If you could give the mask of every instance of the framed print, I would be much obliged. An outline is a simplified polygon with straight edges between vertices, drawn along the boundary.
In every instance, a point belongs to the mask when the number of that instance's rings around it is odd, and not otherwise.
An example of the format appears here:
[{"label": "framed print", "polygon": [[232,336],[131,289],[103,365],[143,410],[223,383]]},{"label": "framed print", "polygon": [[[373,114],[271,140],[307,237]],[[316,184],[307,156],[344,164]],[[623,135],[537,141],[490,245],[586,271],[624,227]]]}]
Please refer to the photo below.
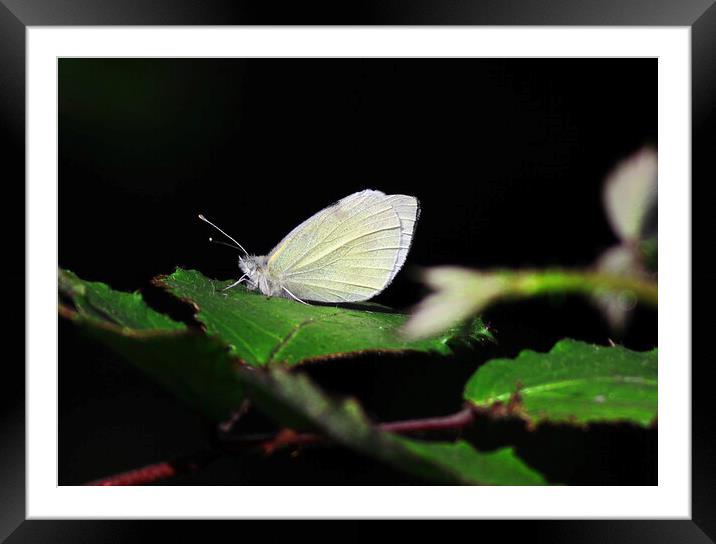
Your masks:
[{"label": "framed print", "polygon": [[[705,400],[709,369],[691,356],[691,178],[713,174],[706,143],[713,126],[715,8],[704,2],[646,10],[639,2],[604,4],[598,11],[583,2],[511,7],[504,3],[452,10],[427,1],[411,9],[361,3],[353,14],[327,6],[279,10],[208,3],[158,4],[146,12],[115,2],[56,10],[50,3],[2,1],[3,127],[6,145],[6,202],[25,201],[25,258],[8,265],[8,284],[25,284],[25,366],[13,356],[3,422],[3,534],[9,542],[42,539],[62,520],[298,518],[532,519],[520,528],[559,540],[601,535],[628,541],[637,533],[657,542],[683,538],[708,542],[713,534],[710,422]],[[96,524],[94,530],[123,531],[115,521]],[[79,521],[70,528],[78,535],[89,526]]]}]

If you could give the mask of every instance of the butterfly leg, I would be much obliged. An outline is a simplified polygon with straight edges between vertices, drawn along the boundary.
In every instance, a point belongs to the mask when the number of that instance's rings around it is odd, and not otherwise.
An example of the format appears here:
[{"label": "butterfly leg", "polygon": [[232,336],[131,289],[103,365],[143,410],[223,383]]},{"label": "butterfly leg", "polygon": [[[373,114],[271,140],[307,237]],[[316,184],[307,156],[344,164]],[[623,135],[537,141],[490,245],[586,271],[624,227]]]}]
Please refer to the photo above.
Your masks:
[{"label": "butterfly leg", "polygon": [[282,287],[283,290],[287,293],[294,299],[297,301],[307,305],[309,305],[308,303],[302,300],[297,297],[292,293],[285,287]]},{"label": "butterfly leg", "polygon": [[241,278],[232,284],[223,289],[222,288],[222,292],[226,291],[238,285],[243,282],[243,281],[246,277],[246,274],[244,274]]}]

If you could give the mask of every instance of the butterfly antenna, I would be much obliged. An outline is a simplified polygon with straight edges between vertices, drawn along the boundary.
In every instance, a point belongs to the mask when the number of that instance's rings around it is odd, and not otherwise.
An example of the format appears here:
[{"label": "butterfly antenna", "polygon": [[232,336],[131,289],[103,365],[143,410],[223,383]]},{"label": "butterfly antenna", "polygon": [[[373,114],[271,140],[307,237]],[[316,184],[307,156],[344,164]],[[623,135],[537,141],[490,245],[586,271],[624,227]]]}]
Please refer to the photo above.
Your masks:
[{"label": "butterfly antenna", "polygon": [[242,245],[237,241],[217,226],[204,217],[202,214],[198,214],[199,219],[200,219],[213,227],[229,239],[236,244],[237,248],[244,252],[245,255],[248,255],[248,253]]},{"label": "butterfly antenna", "polygon": [[209,236],[208,241],[211,243],[224,246],[235,250],[240,250],[242,249],[232,244],[221,241],[215,240],[214,238],[210,237]]}]

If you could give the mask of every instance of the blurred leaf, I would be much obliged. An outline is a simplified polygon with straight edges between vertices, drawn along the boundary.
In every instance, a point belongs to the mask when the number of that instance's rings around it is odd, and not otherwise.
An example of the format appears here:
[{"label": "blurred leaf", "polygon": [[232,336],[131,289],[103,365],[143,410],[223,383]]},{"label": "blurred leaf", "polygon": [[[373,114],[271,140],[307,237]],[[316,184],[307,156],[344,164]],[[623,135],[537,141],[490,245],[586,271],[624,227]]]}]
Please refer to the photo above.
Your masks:
[{"label": "blurred leaf", "polygon": [[403,334],[408,338],[427,338],[439,333],[479,312],[497,299],[505,295],[509,289],[509,281],[501,275],[454,267],[438,267],[429,269],[424,273],[424,281],[436,291],[421,302],[403,329]]},{"label": "blurred leaf", "polygon": [[657,199],[657,152],[653,149],[645,148],[622,162],[611,172],[606,181],[604,191],[604,202],[609,222],[617,235],[623,241],[637,241],[643,236],[648,216],[655,208]]},{"label": "blurred leaf", "polygon": [[74,322],[80,329],[94,338],[108,345],[133,364],[210,418],[219,421],[227,418],[231,412],[239,407],[244,397],[242,384],[236,380],[226,346],[155,311],[146,305],[140,294],[116,291],[101,283],[83,281],[70,272],[60,271],[59,280],[60,293],[65,300],[59,307],[60,314]]},{"label": "blurred leaf", "polygon": [[[595,264],[595,268],[598,272],[618,276],[630,277],[637,281],[646,282],[650,281],[650,276],[645,267],[641,247],[636,247],[632,245],[620,244],[610,248],[601,255]],[[633,309],[638,305],[638,299],[631,289],[625,288],[620,290],[597,289],[594,293],[593,298],[597,306],[601,310],[613,331],[620,333],[625,327]]]},{"label": "blurred leaf", "polygon": [[451,352],[450,345],[454,340],[486,340],[492,337],[479,320],[466,337],[458,327],[436,338],[419,341],[406,341],[396,333],[405,323],[407,316],[388,312],[382,307],[374,304],[355,305],[351,308],[323,305],[306,305],[285,298],[268,297],[240,286],[225,292],[221,290],[233,282],[210,280],[197,271],[177,269],[173,274],[155,279],[155,283],[166,288],[179,298],[191,302],[197,311],[196,317],[205,327],[208,334],[214,335],[230,345],[232,354],[249,364],[257,366],[278,362],[293,365],[309,360],[330,358],[367,352],[433,351],[446,354]]},{"label": "blurred leaf", "polygon": [[464,397],[478,407],[497,413],[508,413],[517,415],[533,423],[547,421],[580,424],[599,421],[604,422],[629,421],[645,426],[654,422],[657,416],[657,350],[637,352],[619,346],[603,347],[567,339],[558,342],[548,354],[525,350],[516,359],[497,359],[489,361],[476,371],[466,385]]},{"label": "blurred leaf", "polygon": [[[649,271],[655,271],[657,243],[656,233],[657,175],[657,153],[653,149],[645,148],[619,164],[606,180],[604,190],[604,203],[609,221],[614,231],[622,242],[606,250],[595,263],[595,267],[599,272],[630,277],[644,281],[649,281]],[[602,291],[595,293],[594,300],[603,313],[613,331],[619,333],[624,329],[633,309],[637,303],[637,297],[628,288],[617,292]],[[641,240],[651,235],[648,241]]]},{"label": "blurred leaf", "polygon": [[646,269],[650,272],[656,272],[658,269],[658,243],[657,238],[653,237],[645,240],[642,240],[639,246],[640,255]]},{"label": "blurred leaf", "polygon": [[510,300],[556,293],[577,293],[589,295],[610,293],[617,294],[627,292],[649,305],[657,306],[657,284],[648,280],[592,271],[548,270],[501,271],[485,272],[455,267],[437,267],[426,270],[424,281],[436,291],[420,303],[402,331],[406,338],[415,339],[430,337],[471,316],[480,313],[489,305],[500,300]]},{"label": "blurred leaf", "polygon": [[316,432],[329,438],[346,447],[384,462],[400,470],[443,484],[500,485],[545,485],[544,479],[516,456],[510,447],[487,453],[478,452],[467,442],[433,442],[411,439],[379,431],[368,422],[359,404],[353,400],[338,401],[328,397],[305,376],[275,367],[260,370],[237,369],[238,376],[245,384],[250,395],[260,408],[279,423],[296,429]]}]

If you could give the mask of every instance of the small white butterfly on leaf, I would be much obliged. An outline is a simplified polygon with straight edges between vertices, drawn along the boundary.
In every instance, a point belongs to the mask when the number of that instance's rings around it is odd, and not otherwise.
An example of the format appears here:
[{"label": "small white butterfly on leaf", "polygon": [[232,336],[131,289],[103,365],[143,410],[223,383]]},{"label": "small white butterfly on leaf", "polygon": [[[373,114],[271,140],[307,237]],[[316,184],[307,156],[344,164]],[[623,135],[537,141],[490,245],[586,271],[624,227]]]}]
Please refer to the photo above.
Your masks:
[{"label": "small white butterfly on leaf", "polygon": [[420,208],[416,197],[404,195],[387,195],[377,190],[365,190],[350,195],[317,213],[295,228],[266,256],[249,255],[239,243],[201,215],[199,217],[233,241],[244,254],[238,261],[244,275],[227,289],[245,281],[250,289],[259,291],[265,295],[328,303],[365,301],[380,293],[388,286],[405,262],[411,243]]}]

